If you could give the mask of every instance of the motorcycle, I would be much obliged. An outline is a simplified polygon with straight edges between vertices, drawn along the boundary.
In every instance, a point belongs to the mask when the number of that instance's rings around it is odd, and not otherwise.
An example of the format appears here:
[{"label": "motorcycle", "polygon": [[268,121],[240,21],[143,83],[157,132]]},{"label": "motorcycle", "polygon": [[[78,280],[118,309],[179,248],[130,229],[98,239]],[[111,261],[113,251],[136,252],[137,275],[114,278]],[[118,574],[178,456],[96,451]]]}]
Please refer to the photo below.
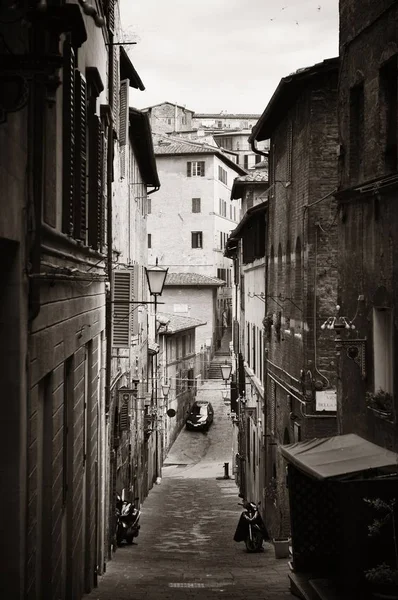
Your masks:
[{"label": "motorcycle", "polygon": [[256,504],[253,502],[244,501],[238,504],[246,509],[242,513],[239,520],[233,540],[237,542],[244,541],[246,546],[247,552],[261,552],[263,549],[263,541],[268,541],[270,538],[267,530],[259,511],[259,507],[260,503]]},{"label": "motorcycle", "polygon": [[140,530],[139,520],[141,512],[135,507],[133,503],[121,499],[118,494],[116,505],[116,512],[117,520],[116,537],[117,545],[121,546],[124,539],[129,544],[133,544],[133,539],[139,535],[139,528]]}]

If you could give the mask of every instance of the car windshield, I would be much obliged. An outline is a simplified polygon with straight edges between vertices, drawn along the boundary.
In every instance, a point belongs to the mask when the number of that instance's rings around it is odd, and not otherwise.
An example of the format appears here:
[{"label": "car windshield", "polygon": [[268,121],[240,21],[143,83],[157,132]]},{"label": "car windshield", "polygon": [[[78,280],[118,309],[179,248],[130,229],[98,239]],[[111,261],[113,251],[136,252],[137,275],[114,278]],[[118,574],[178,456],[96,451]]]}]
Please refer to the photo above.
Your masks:
[{"label": "car windshield", "polygon": [[206,414],[206,405],[193,405],[191,412],[192,414],[197,415],[202,415]]}]

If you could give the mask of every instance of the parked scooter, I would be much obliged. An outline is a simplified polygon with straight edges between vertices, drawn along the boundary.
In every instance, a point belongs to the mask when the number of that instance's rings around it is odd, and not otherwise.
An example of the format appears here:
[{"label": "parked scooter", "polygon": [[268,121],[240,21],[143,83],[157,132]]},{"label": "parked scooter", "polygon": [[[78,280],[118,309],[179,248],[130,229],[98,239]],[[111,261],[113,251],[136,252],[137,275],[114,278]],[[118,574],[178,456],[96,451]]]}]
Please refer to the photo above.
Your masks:
[{"label": "parked scooter", "polygon": [[125,500],[122,500],[118,494],[117,496],[116,509],[117,521],[116,540],[118,546],[121,546],[124,539],[129,544],[133,544],[133,539],[139,535],[139,528],[140,530],[139,519],[141,513],[139,509],[135,508],[134,504]]},{"label": "parked scooter", "polygon": [[243,503],[238,503],[246,509],[242,513],[239,520],[233,540],[237,542],[244,541],[246,546],[247,552],[259,552],[263,550],[263,541],[266,541],[270,539],[269,535],[259,511],[259,507],[260,503],[249,502],[244,500]]}]

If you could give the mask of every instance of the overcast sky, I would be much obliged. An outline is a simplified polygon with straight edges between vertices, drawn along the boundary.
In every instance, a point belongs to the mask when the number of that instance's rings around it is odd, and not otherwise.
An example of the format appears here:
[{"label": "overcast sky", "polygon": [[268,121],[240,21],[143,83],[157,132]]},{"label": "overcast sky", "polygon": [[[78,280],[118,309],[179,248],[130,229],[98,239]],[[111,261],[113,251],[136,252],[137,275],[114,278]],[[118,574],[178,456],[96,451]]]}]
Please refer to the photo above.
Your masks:
[{"label": "overcast sky", "polygon": [[144,92],[132,90],[130,104],[141,108],[166,101],[175,102],[197,112],[262,113],[281,78],[298,69],[338,55],[338,0],[120,0],[124,40],[138,41],[137,45],[125,47],[146,88]]}]

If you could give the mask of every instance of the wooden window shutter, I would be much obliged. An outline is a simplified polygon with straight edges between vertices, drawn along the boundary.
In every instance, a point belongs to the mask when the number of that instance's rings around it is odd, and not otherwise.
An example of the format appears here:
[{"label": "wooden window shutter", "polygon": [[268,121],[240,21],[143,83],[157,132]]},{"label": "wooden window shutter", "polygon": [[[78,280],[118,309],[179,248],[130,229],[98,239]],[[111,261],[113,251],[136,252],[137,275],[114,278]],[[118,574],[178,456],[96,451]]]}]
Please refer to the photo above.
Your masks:
[{"label": "wooden window shutter", "polygon": [[115,132],[117,137],[119,134],[119,71],[119,46],[113,46],[112,59],[112,69],[113,83],[112,106]]},{"label": "wooden window shutter", "polygon": [[205,162],[203,161],[200,162],[200,166],[201,176],[204,177],[205,175]]},{"label": "wooden window shutter", "polygon": [[75,210],[74,219],[74,237],[85,242],[87,229],[87,204],[86,189],[87,167],[87,91],[85,78],[76,68],[75,73],[75,171],[75,199],[74,206]]},{"label": "wooden window shutter", "polygon": [[102,174],[103,178],[102,183],[102,198],[104,210],[103,218],[102,222],[101,241],[101,249],[104,253],[107,246],[107,219],[108,215],[107,204],[107,193],[108,187],[107,183],[108,165],[108,145],[107,130],[103,127],[103,132],[102,136],[103,140],[103,161]]},{"label": "wooden window shutter", "polygon": [[133,279],[131,270],[117,270],[113,272],[112,307],[112,346],[120,348],[129,348],[130,346],[132,323],[132,311],[135,305],[131,304],[133,292]]},{"label": "wooden window shutter", "polygon": [[103,190],[103,149],[104,137],[100,120],[95,114],[90,118],[89,139],[89,200],[88,223],[88,244],[94,248],[100,250],[104,243],[103,236],[104,205]]},{"label": "wooden window shutter", "polygon": [[120,174],[121,178],[126,178],[126,153],[127,155],[126,147],[128,138],[129,116],[129,80],[127,79],[120,82],[119,112],[119,132],[120,154]]},{"label": "wooden window shutter", "polygon": [[63,168],[62,211],[62,231],[71,236],[73,235],[74,221],[74,167],[75,141],[74,122],[75,100],[75,56],[74,51],[69,42],[65,41],[63,49],[64,53],[63,78]]},{"label": "wooden window shutter", "polygon": [[125,79],[120,82],[120,94],[119,117],[119,141],[120,145],[126,145],[128,138],[129,111],[129,80]]},{"label": "wooden window shutter", "polygon": [[113,35],[115,32],[115,0],[108,0],[107,17],[107,21],[108,29]]},{"label": "wooden window shutter", "polygon": [[125,393],[127,394],[122,394],[122,405],[121,405],[119,421],[120,430],[124,431],[129,429],[130,424],[129,413],[129,394]]},{"label": "wooden window shutter", "polygon": [[[134,264],[133,268],[131,272],[132,278],[132,300],[138,302],[139,298],[138,299],[139,279],[139,273],[140,269],[138,264]],[[139,304],[132,304],[132,335],[138,335],[139,331],[138,308]]]},{"label": "wooden window shutter", "polygon": [[187,176],[190,177],[191,177],[192,165],[192,163],[191,162],[187,162]]}]

